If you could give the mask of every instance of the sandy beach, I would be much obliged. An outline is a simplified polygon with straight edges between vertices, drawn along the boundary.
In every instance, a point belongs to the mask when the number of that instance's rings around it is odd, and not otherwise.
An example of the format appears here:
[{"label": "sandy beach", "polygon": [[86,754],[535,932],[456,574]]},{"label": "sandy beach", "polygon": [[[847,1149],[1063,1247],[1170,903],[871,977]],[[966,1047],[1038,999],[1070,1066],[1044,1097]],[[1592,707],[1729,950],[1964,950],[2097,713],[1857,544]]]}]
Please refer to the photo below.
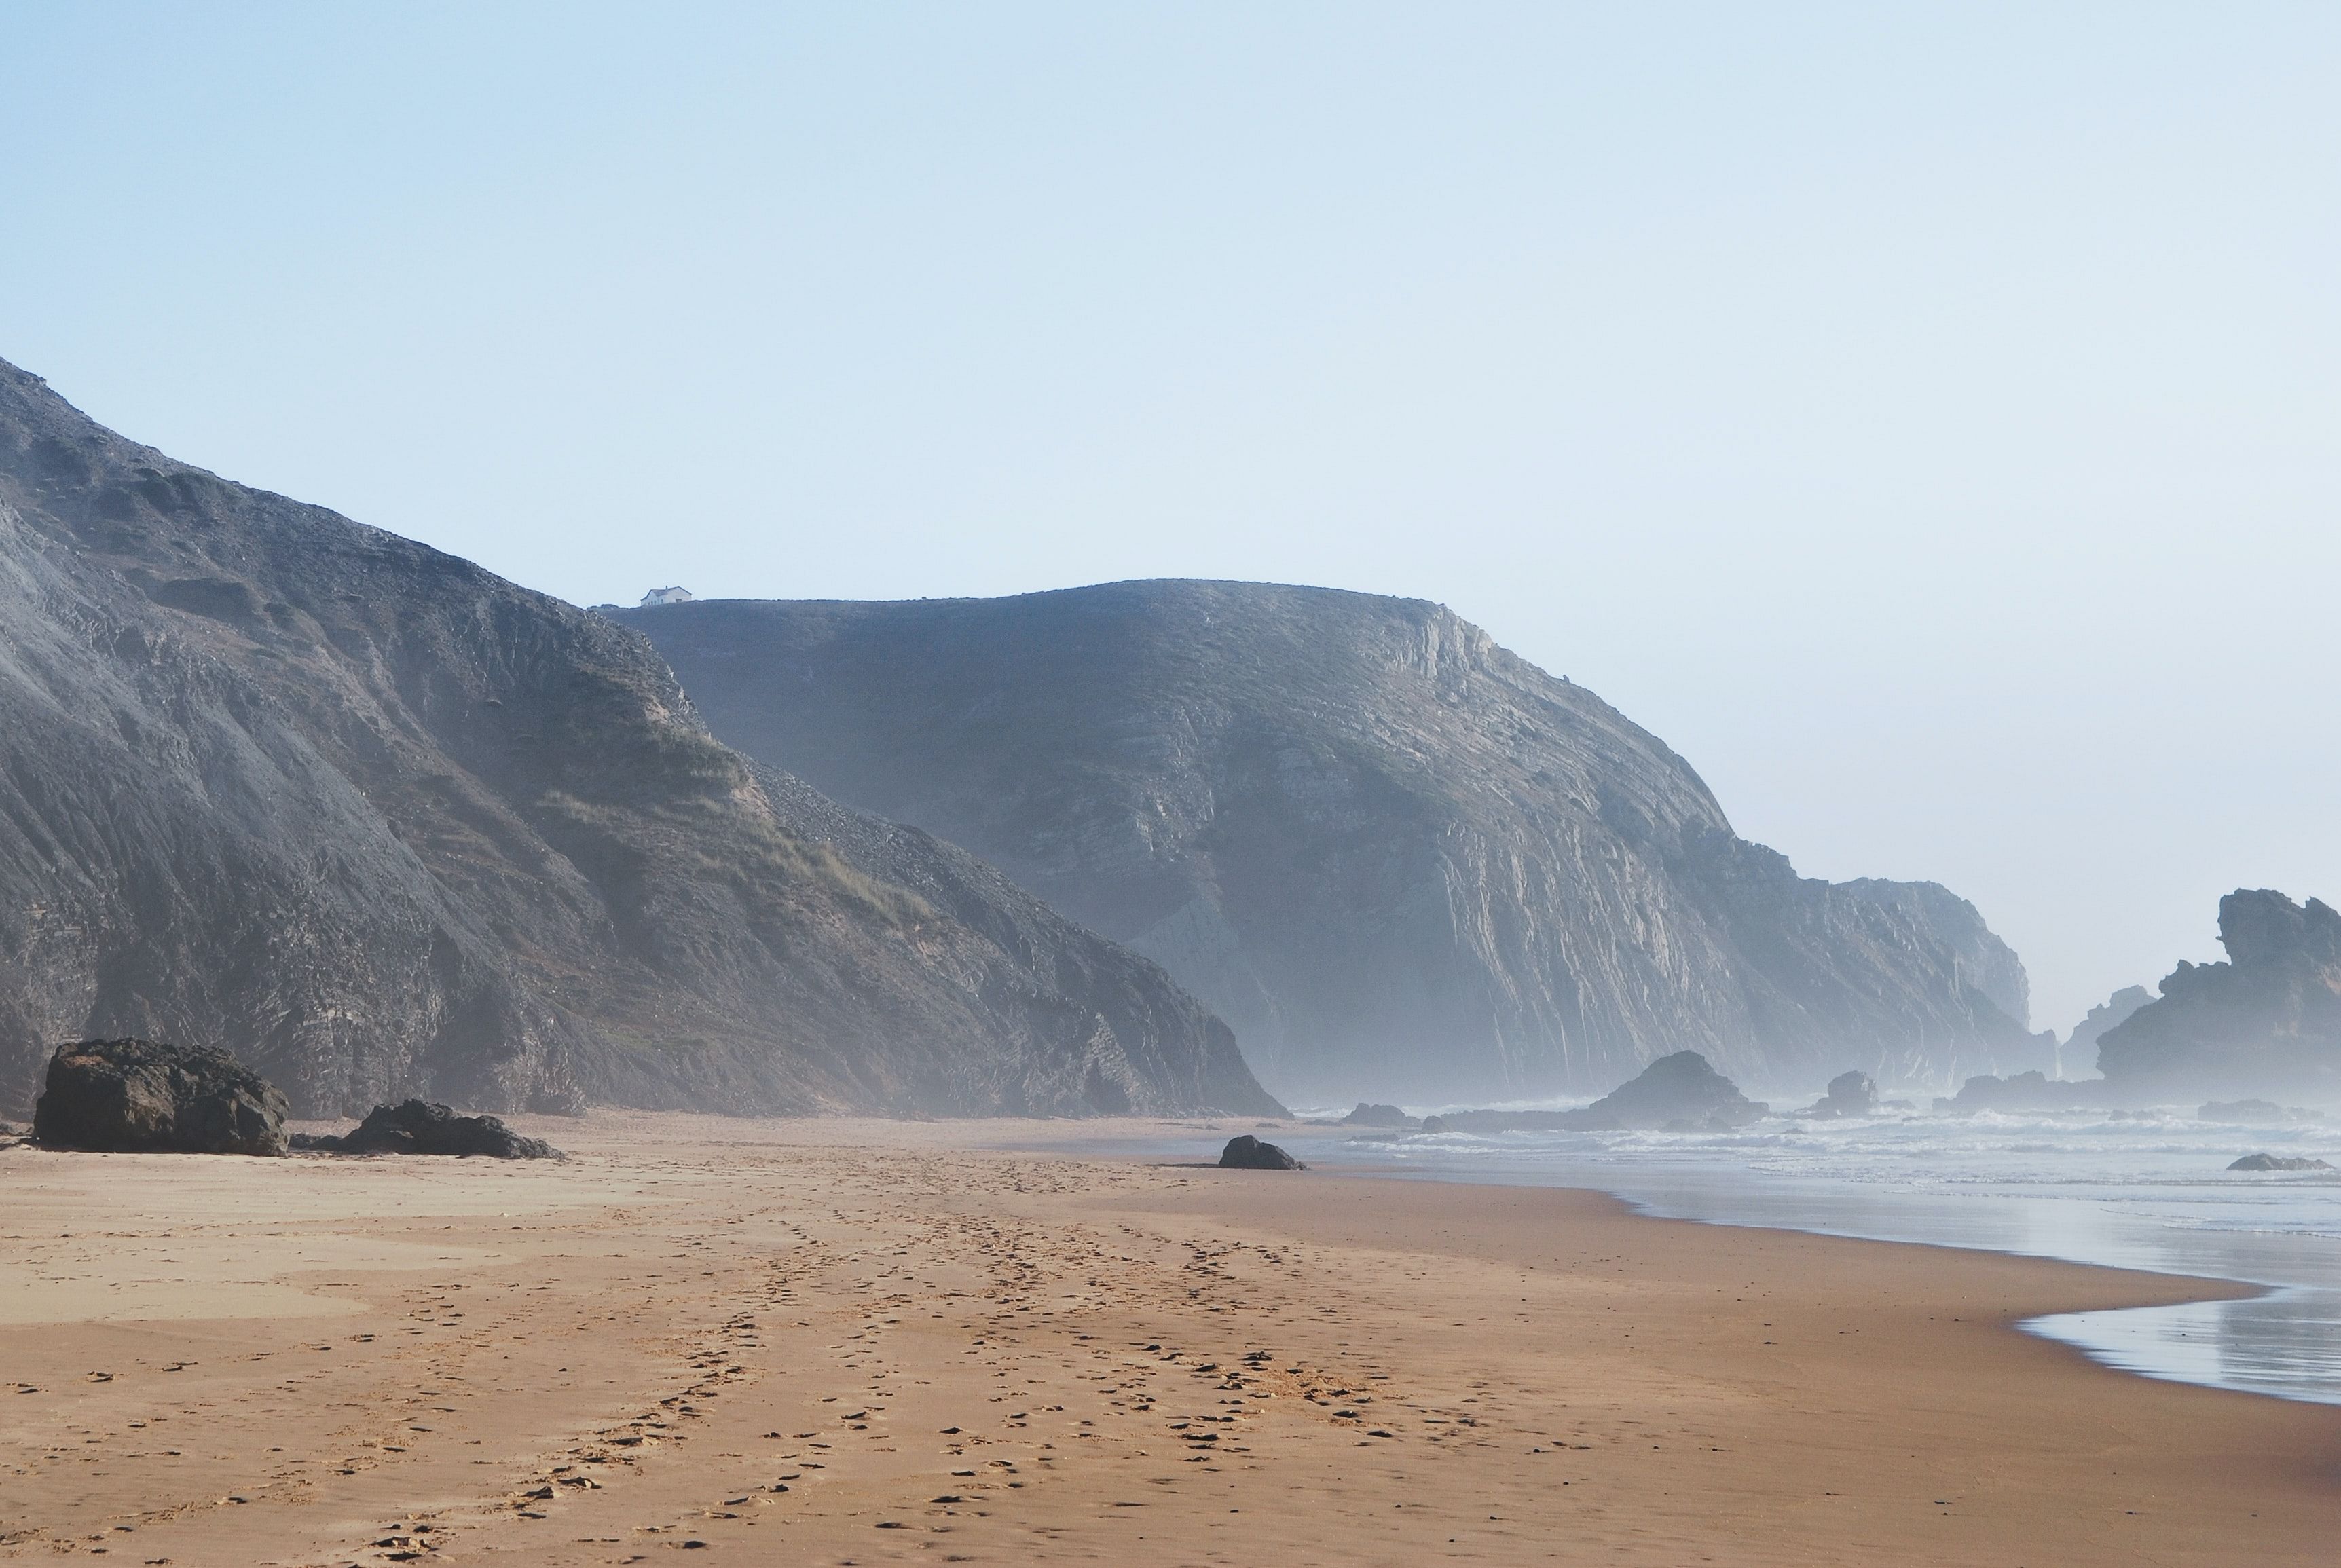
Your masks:
[{"label": "sandy beach", "polygon": [[1178,1136],[1201,1156],[1249,1124],[792,1122],[599,1113],[519,1123],[572,1151],[568,1162],[94,1156],[0,1150],[0,1560],[89,1553],[140,1563],[653,1563],[678,1551],[738,1563],[1119,1562],[2177,1564],[2328,1563],[2341,1481],[2341,1410],[2147,1381],[2104,1370],[2010,1326],[2028,1315],[2221,1295],[2220,1285],[1981,1254],[1650,1220],[1596,1193],[1175,1167],[1082,1155],[1101,1136]]}]

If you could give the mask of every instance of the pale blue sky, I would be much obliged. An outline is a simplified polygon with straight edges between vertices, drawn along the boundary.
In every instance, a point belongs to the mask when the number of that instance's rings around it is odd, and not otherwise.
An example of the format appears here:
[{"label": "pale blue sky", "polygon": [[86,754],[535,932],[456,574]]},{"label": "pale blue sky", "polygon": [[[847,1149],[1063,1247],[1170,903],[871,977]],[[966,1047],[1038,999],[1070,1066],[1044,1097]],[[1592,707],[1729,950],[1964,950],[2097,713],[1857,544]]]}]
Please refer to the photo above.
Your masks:
[{"label": "pale blue sky", "polygon": [[2064,1027],[2109,989],[2210,955],[2216,897],[2241,883],[2341,898],[2334,603],[2341,541],[2341,9],[2328,5],[139,5],[0,2],[0,350],[118,429],[237,479],[329,504],[582,602],[680,581],[703,595],[884,597],[997,593],[1149,574],[1280,579],[1437,598],[1653,728],[1703,770],[1739,827],[1818,875],[1936,878],[1975,899],[2032,968],[2038,1023]]}]

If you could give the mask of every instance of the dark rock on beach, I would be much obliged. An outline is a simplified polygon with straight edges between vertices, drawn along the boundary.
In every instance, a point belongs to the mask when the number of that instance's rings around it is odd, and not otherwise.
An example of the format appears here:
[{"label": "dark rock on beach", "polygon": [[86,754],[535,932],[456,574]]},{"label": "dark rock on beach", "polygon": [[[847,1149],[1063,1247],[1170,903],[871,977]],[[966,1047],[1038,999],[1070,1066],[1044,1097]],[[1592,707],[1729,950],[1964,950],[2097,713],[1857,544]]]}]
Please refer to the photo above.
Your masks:
[{"label": "dark rock on beach", "polygon": [[339,1136],[300,1135],[294,1140],[295,1148],[351,1155],[395,1154],[460,1156],[477,1156],[507,1158],[561,1158],[561,1153],[546,1142],[513,1133],[501,1118],[490,1115],[460,1116],[445,1106],[411,1099],[396,1107],[376,1107],[354,1131]]},{"label": "dark rock on beach", "polygon": [[125,1038],[65,1045],[53,1054],[35,1115],[34,1139],[44,1147],[112,1152],[163,1152],[280,1156],[288,1150],[284,1124],[288,1107],[284,1094],[224,1052]]},{"label": "dark rock on beach", "polygon": [[1279,1146],[1264,1142],[1250,1135],[1239,1135],[1227,1144],[1218,1164],[1223,1168],[1280,1170],[1296,1170],[1305,1168],[1301,1162]]},{"label": "dark rock on beach", "polygon": [[2256,1153],[2238,1159],[2226,1168],[2234,1171],[2314,1171],[2331,1170],[2336,1168],[2326,1161],[2311,1157],[2274,1156],[2266,1153]]}]

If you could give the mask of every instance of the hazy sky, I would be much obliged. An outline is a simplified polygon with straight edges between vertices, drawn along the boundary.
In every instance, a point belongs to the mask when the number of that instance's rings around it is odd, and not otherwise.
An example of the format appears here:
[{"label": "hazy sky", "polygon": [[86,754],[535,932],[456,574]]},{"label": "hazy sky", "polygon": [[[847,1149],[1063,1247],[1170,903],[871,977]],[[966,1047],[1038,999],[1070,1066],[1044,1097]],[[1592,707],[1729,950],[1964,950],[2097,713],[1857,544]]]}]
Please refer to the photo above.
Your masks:
[{"label": "hazy sky", "polygon": [[234,478],[332,505],[581,602],[682,582],[703,595],[891,597],[1006,592],[1143,575],[1273,579],[1435,598],[1615,702],[1698,767],[1738,826],[1817,875],[1936,878],[1972,898],[2030,966],[2037,1023],[2065,1028],[2094,998],[2215,952],[2216,898],[2241,884],[2341,898],[2341,734],[2334,724],[2341,463],[2341,6],[2316,5],[146,5],[0,2],[0,350],[116,429]]}]

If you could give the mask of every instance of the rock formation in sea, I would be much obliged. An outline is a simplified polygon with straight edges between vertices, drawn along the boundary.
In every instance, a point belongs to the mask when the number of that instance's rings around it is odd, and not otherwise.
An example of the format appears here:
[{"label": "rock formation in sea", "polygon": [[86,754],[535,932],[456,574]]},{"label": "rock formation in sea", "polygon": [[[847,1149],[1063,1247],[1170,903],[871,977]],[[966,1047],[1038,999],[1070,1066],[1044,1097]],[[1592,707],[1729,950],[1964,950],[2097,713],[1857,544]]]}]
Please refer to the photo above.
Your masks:
[{"label": "rock formation in sea", "polygon": [[1151,962],[1074,926],[961,849],[849,809],[714,740],[648,640],[612,620],[518,587],[465,561],[284,497],[231,483],[103,430],[25,372],[0,364],[0,1113],[28,1107],[48,1042],[103,1033],[227,1047],[284,1088],[299,1115],[350,1114],[415,1095],[486,1109],[567,1109],[588,1100],[745,1111],[1273,1113],[1223,1025]]},{"label": "rock formation in sea", "polygon": [[2081,1022],[2076,1025],[2069,1037],[2057,1047],[2057,1062],[2060,1077],[2067,1066],[2077,1069],[2095,1063],[2097,1046],[2103,1034],[2124,1021],[2154,1000],[2153,993],[2142,986],[2127,986],[2114,992],[2107,1002],[2093,1006]]},{"label": "rock formation in sea", "polygon": [[2053,1080],[2036,1069],[2005,1077],[1983,1074],[1968,1078],[1955,1096],[1935,1097],[1934,1110],[1965,1115],[1981,1112],[2032,1111],[2107,1107],[2126,1101],[2127,1097],[2105,1079]]},{"label": "rock formation in sea", "polygon": [[2217,929],[2229,960],[2203,966],[2183,961],[2160,985],[2161,997],[2099,1037],[2097,1062],[2107,1079],[2131,1096],[2288,1096],[2325,1101],[2341,1100],[2341,914],[2315,898],[2303,906],[2277,890],[2238,889],[2220,899]]},{"label": "rock formation in sea", "polygon": [[1697,1051],[1681,1051],[1656,1059],[1638,1076],[1578,1113],[1586,1126],[1616,1129],[1679,1129],[1718,1130],[1742,1126],[1764,1117],[1769,1107],[1751,1100]]},{"label": "rock formation in sea", "polygon": [[1489,1109],[1458,1110],[1424,1118],[1419,1130],[1430,1134],[1458,1132],[1479,1135],[1517,1131],[1730,1130],[1768,1116],[1770,1107],[1749,1099],[1699,1053],[1682,1050],[1656,1059],[1634,1077],[1589,1106],[1566,1109],[1518,1111]]},{"label": "rock formation in sea", "polygon": [[1840,1075],[1829,1082],[1823,1098],[1796,1115],[1806,1117],[1826,1119],[1870,1116],[1878,1108],[1878,1093],[1875,1082],[1866,1074],[1854,1070]]},{"label": "rock formation in sea", "polygon": [[999,600],[873,603],[712,600],[612,612],[660,645],[719,737],[847,802],[925,829],[982,855],[1071,917],[1156,958],[1231,1023],[1261,1079],[1288,1098],[1457,1100],[1591,1091],[1674,1049],[1693,1046],[1747,1082],[1808,1081],[1855,1064],[1884,1082],[1939,1081],[2047,1061],[2043,1041],[2027,1034],[2024,968],[1968,903],[1936,884],[1801,878],[1782,855],[1740,838],[1689,763],[1584,688],[1546,674],[1438,604],[1323,589],[1179,581],[1121,583]]}]

